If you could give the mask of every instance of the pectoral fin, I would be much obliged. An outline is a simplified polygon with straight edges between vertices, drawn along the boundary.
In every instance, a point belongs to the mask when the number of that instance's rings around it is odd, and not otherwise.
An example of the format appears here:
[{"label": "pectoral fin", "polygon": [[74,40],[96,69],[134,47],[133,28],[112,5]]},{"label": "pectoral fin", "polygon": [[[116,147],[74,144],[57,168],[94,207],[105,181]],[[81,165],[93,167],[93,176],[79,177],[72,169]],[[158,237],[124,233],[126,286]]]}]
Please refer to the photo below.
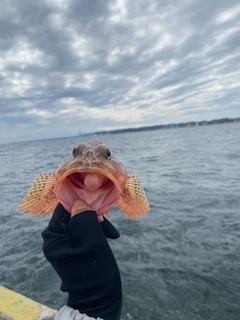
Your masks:
[{"label": "pectoral fin", "polygon": [[123,191],[122,195],[120,195],[117,201],[117,204],[121,210],[127,214],[130,219],[132,219],[140,217],[150,211],[150,208],[143,188],[141,179],[137,176],[129,176],[127,183]]},{"label": "pectoral fin", "polygon": [[25,197],[22,201],[19,206],[19,210],[26,213],[36,217],[41,216],[47,216],[51,214],[54,210],[58,202],[57,198],[53,191],[56,181],[55,174],[40,174],[34,178],[33,184],[29,191]]}]

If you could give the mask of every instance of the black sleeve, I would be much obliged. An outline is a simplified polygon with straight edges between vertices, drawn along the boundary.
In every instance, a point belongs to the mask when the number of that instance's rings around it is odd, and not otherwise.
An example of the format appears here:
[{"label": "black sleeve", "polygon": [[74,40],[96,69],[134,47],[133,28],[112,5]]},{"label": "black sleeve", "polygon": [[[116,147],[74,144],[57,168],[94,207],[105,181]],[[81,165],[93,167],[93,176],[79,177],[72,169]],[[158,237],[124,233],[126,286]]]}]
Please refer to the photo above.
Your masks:
[{"label": "black sleeve", "polygon": [[122,293],[120,273],[115,259],[107,241],[105,235],[111,238],[117,238],[119,234],[109,221],[105,220],[100,224],[95,211],[86,211],[71,217],[59,203],[54,213],[48,227],[42,234],[44,240],[43,247],[43,251],[45,255],[62,280],[61,290],[69,293],[68,306],[92,317],[100,317],[106,320],[114,320],[120,319],[121,306],[122,302]]}]

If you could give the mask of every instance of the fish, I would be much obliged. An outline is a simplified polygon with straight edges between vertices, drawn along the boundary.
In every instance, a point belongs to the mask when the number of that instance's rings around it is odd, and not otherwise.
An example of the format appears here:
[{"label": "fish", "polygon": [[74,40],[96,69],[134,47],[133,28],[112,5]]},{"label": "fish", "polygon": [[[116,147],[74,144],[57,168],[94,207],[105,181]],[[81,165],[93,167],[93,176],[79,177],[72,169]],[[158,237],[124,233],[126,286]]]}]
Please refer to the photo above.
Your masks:
[{"label": "fish", "polygon": [[66,211],[71,213],[71,209],[75,201],[80,199],[87,203],[91,209],[96,212],[99,217],[104,214],[108,215],[109,210],[116,204],[131,220],[142,216],[151,210],[144,191],[142,181],[138,175],[129,175],[125,166],[117,159],[112,151],[102,142],[96,136],[94,139],[84,143],[80,143],[73,148],[72,154],[62,161],[59,165],[55,173],[50,173],[38,174],[35,178],[31,187],[19,206],[19,210],[24,213],[37,217],[43,217],[51,215],[59,202],[62,204]]}]

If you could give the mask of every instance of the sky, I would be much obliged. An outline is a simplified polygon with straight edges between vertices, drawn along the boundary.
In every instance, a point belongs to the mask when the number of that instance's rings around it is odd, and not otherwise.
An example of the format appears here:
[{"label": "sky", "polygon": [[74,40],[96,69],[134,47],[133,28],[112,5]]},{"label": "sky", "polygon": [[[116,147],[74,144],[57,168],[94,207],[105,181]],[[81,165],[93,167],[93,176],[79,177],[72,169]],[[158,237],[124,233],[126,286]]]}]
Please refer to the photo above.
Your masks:
[{"label": "sky", "polygon": [[226,117],[233,118],[240,116],[240,1],[213,0],[209,1],[193,0],[139,0],[135,1],[117,0],[38,0],[0,0],[1,7],[0,16],[0,143],[71,136],[105,130],[173,123],[216,119]]}]

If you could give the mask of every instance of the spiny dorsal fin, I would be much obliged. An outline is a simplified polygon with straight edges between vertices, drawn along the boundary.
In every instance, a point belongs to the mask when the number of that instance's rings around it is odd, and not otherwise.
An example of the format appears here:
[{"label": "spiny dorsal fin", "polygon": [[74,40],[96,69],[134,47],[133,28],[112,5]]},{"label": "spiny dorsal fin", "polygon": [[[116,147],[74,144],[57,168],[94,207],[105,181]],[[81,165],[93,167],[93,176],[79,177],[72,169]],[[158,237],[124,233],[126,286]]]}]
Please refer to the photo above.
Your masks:
[{"label": "spiny dorsal fin", "polygon": [[122,195],[120,195],[117,201],[117,204],[121,210],[127,214],[130,219],[132,219],[140,217],[150,211],[150,208],[143,188],[141,179],[137,176],[129,176],[128,179],[127,183],[123,191]]},{"label": "spiny dorsal fin", "polygon": [[36,217],[43,216],[47,216],[51,214],[54,210],[58,202],[57,198],[53,191],[56,181],[55,174],[48,173],[50,174],[40,174],[36,176],[30,189],[25,197],[22,201],[19,206],[19,210],[26,213]]}]

